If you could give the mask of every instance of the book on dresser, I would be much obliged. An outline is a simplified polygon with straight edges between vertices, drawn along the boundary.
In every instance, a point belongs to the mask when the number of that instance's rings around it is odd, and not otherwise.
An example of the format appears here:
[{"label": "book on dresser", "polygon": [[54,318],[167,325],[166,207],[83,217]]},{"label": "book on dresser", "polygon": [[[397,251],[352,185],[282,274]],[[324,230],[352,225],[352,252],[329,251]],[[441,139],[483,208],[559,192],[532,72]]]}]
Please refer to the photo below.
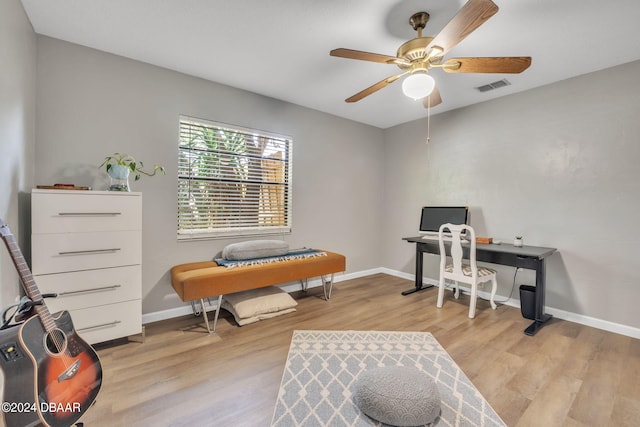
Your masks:
[{"label": "book on dresser", "polygon": [[76,331],[88,343],[93,344],[142,333],[141,279],[142,245],[142,194],[138,192],[83,191],[35,189],[32,192],[32,271],[36,282],[42,293],[55,293],[57,297],[46,299],[50,311],[68,310],[73,318]]}]

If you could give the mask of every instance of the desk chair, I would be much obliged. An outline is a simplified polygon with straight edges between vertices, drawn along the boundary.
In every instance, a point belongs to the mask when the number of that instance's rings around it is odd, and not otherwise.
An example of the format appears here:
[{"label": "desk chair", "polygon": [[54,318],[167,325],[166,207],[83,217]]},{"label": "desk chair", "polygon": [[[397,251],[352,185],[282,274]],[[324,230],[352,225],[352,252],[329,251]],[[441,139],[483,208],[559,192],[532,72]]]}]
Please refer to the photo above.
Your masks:
[{"label": "desk chair", "polygon": [[[476,244],[475,233],[472,227],[465,224],[457,225],[448,223],[440,226],[438,235],[439,239],[440,263],[439,288],[438,292],[437,307],[441,308],[443,304],[445,285],[445,279],[455,281],[455,299],[459,297],[459,287],[458,282],[468,283],[471,287],[471,295],[469,313],[469,318],[474,318],[477,298],[477,287],[479,283],[483,283],[488,281],[492,281],[492,288],[490,302],[492,309],[496,310],[496,305],[494,299],[497,288],[496,274],[495,270],[483,267],[478,268],[476,260]],[[468,265],[462,261],[463,252],[461,232],[465,230],[467,231],[466,239],[468,239],[470,248]],[[451,255],[452,263],[447,263],[447,257],[445,249],[445,241],[451,242]],[[451,237],[445,236],[445,230],[449,230]]]}]

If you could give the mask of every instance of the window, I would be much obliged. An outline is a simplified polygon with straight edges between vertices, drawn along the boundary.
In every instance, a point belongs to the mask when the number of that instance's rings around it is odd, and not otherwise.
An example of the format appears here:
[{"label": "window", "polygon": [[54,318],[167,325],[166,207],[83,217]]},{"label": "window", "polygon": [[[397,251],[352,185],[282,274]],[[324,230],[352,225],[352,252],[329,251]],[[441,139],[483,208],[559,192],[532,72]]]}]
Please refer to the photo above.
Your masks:
[{"label": "window", "polygon": [[291,232],[291,160],[292,142],[291,138],[219,123],[210,122],[186,117],[180,117],[178,165],[178,239],[185,239]]}]

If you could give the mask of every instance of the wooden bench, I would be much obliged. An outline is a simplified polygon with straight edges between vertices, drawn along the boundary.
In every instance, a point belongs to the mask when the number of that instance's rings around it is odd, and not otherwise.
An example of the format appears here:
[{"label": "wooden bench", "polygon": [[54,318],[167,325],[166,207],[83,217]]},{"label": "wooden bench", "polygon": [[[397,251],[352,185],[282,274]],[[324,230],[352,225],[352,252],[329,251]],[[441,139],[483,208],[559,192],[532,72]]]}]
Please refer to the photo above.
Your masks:
[{"label": "wooden bench", "polygon": [[[213,261],[196,262],[177,265],[171,269],[172,285],[176,292],[184,302],[200,301],[205,324],[209,333],[215,332],[218,317],[221,306],[223,295],[253,289],[296,281],[301,281],[303,291],[307,288],[308,278],[321,276],[325,300],[330,298],[335,273],[346,271],[346,260],[344,255],[331,252],[323,251],[327,255],[308,258],[280,261],[262,264],[230,268],[218,265]],[[213,329],[210,329],[204,299],[219,296],[214,318]]]}]

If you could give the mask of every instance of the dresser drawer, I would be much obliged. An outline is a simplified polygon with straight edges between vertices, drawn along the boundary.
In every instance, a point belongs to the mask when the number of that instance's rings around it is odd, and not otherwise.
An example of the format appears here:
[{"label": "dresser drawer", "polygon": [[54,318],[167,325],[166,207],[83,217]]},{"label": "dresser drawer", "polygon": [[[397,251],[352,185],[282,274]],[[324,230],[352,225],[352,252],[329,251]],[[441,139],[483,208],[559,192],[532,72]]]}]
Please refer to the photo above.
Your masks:
[{"label": "dresser drawer", "polygon": [[94,195],[90,192],[57,190],[43,191],[32,190],[32,210],[35,214],[32,219],[32,234],[49,233],[130,230],[140,230],[142,226],[141,218],[142,206],[142,200],[141,193],[134,193],[100,192]]},{"label": "dresser drawer", "polygon": [[41,293],[55,293],[59,295],[55,298],[45,300],[48,306],[54,304],[57,310],[65,309],[70,310],[85,308],[137,299],[141,299],[141,265],[64,273],[40,275],[33,277]]},{"label": "dresser drawer", "polygon": [[120,231],[115,232],[60,233],[54,234],[32,234],[32,272],[36,275],[123,266],[141,264],[141,231]]},{"label": "dresser drawer", "polygon": [[[76,332],[86,341],[91,344],[107,341],[122,337],[138,334],[142,332],[141,313],[141,300],[130,301],[96,307],[74,310],[69,310]],[[56,312],[47,301],[47,305],[52,313]]]}]

